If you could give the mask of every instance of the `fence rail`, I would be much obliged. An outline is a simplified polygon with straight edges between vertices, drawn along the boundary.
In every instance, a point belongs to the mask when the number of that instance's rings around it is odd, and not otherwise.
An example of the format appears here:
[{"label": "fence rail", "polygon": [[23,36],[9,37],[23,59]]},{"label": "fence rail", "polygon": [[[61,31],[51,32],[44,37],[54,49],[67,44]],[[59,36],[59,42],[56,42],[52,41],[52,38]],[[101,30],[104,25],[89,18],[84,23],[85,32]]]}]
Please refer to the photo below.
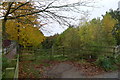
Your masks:
[{"label": "fence rail", "polygon": [[[73,48],[56,47],[53,47],[49,49],[35,49],[31,48],[30,50],[30,47],[27,51],[28,54],[29,52],[34,54],[35,55],[40,54],[38,55],[43,54],[45,54],[46,56],[46,54],[50,57],[57,55],[61,55],[65,56],[70,54],[71,52],[74,56],[75,54],[72,53],[84,53],[89,52],[87,53],[91,52],[91,54],[95,53],[99,53],[98,51],[102,51],[100,53],[103,53],[103,52],[108,54],[108,53],[112,54],[111,53],[115,54],[113,53],[118,54],[120,54],[120,45],[118,46],[112,47],[98,46],[88,46],[90,47],[85,49],[85,48],[80,49],[82,48],[79,49],[79,48],[74,49],[76,48],[73,49]],[[16,78],[14,79],[18,78],[18,69],[19,57],[18,55],[17,62],[14,78]],[[24,51],[24,49],[20,48],[20,49]],[[70,56],[72,57],[71,54]],[[100,47],[100,50],[99,49]]]},{"label": "fence rail", "polygon": [[[10,60],[7,62],[8,64],[10,64],[10,66],[8,66],[5,68],[5,71],[3,75],[3,77],[5,75],[5,78],[9,78],[9,76],[10,76],[10,78],[12,78],[12,79],[17,80],[18,79],[18,69],[19,69],[19,54],[16,54],[17,49],[16,49],[17,44],[16,43],[12,43],[11,45],[5,48],[5,51],[3,51],[5,55],[5,57],[7,57],[8,58],[8,60]],[[10,73],[10,70],[12,73]],[[7,55],[6,53],[8,53]],[[15,56],[17,56],[16,58]],[[13,63],[12,61],[14,61]],[[12,75],[11,77],[10,75]],[[9,61],[10,61],[10,62]],[[8,62],[9,62],[9,63]],[[12,63],[11,63],[12,62]]]},{"label": "fence rail", "polygon": [[51,57],[57,55],[61,55],[66,56],[66,54],[69,58],[69,56],[73,57],[75,54],[75,56],[79,54],[79,55],[83,54],[81,55],[88,54],[94,54],[92,55],[97,54],[97,55],[100,54],[104,54],[109,55],[110,53],[110,55],[115,52],[116,47],[110,46],[111,47],[101,46],[90,46],[79,48],[66,48],[62,46],[58,47],[53,47],[49,49],[35,49],[31,48],[30,50],[30,47],[27,51],[27,53],[35,53],[35,55],[40,54],[46,54]]},{"label": "fence rail", "polygon": [[38,49],[40,48],[36,49],[32,48],[30,50],[30,47],[27,51],[27,53],[35,53],[35,55],[36,57],[38,53],[40,55],[41,54],[45,54],[46,56],[46,54],[51,57],[53,56],[60,55],[66,56],[66,54],[69,58],[69,56],[73,57],[75,54],[75,56],[78,55],[78,56],[81,55],[85,55],[83,56],[87,55],[94,56],[94,54],[98,55],[102,54],[109,55],[107,56],[115,54],[115,56],[118,56],[120,53],[120,45],[118,46],[109,46],[111,47],[107,46],[109,47],[105,46],[90,46],[79,48],[66,48],[62,46],[58,47],[53,47],[49,49]]},{"label": "fence rail", "polygon": [[[11,59],[10,64],[9,62],[10,66],[7,66],[5,69],[5,70],[2,75],[4,79],[5,78],[11,78],[15,80],[18,80],[19,70],[19,54],[18,54],[16,59]],[[14,64],[13,65],[13,63],[14,63]]]},{"label": "fence rail", "polygon": [[18,79],[19,71],[19,55],[18,53],[17,59],[16,70],[15,68],[14,80],[17,80]]}]

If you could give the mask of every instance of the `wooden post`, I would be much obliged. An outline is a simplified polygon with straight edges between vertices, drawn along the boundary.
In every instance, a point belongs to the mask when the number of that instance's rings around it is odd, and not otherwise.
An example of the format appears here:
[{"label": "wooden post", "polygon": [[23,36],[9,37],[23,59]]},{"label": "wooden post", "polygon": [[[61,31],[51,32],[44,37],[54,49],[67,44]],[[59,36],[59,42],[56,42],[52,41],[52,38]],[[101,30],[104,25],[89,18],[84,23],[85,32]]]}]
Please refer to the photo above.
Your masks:
[{"label": "wooden post", "polygon": [[50,57],[50,59],[51,61],[54,53],[54,46],[52,46],[52,51]]},{"label": "wooden post", "polygon": [[120,54],[120,45],[118,46],[116,46],[114,50],[114,54],[115,58]]},{"label": "wooden post", "polygon": [[115,57],[116,52],[115,48],[116,50],[116,46],[114,46],[113,49],[113,57]]},{"label": "wooden post", "polygon": [[17,56],[17,62],[15,71],[14,76],[14,80],[18,80],[19,72],[19,53]]},{"label": "wooden post", "polygon": [[118,54],[118,50],[117,52],[118,46],[115,46],[114,49],[114,53],[113,54],[114,58],[116,58]]},{"label": "wooden post", "polygon": [[63,50],[63,57],[64,55],[64,47],[62,48]]},{"label": "wooden post", "polygon": [[54,52],[54,47],[52,45],[52,55]]}]

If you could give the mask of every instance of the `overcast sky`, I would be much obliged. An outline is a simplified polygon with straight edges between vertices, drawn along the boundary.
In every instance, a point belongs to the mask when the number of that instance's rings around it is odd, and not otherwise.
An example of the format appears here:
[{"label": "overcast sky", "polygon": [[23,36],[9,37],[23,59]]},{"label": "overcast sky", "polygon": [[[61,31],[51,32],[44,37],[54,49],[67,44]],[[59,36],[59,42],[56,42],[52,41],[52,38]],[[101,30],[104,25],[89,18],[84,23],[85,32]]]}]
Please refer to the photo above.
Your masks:
[{"label": "overcast sky", "polygon": [[[95,6],[99,8],[91,8],[90,11],[89,20],[93,19],[94,18],[101,17],[101,15],[103,15],[107,12],[105,11],[109,11],[109,9],[111,9],[116,10],[118,7],[118,3],[120,0],[95,0],[98,2],[94,4],[97,5]],[[51,24],[44,26],[48,28],[44,28],[44,31],[43,32],[45,36],[47,36],[54,35],[54,34],[63,32],[67,27],[63,26],[62,27],[60,26],[56,23],[55,24]],[[74,0],[70,0],[72,1]]]},{"label": "overcast sky", "polygon": [[97,4],[97,6],[101,7],[99,8],[94,8],[91,13],[90,19],[98,17],[101,17],[101,15],[105,14],[107,10],[108,12],[110,8],[111,9],[116,10],[118,7],[118,3],[120,0],[99,0],[99,2],[95,4]]}]

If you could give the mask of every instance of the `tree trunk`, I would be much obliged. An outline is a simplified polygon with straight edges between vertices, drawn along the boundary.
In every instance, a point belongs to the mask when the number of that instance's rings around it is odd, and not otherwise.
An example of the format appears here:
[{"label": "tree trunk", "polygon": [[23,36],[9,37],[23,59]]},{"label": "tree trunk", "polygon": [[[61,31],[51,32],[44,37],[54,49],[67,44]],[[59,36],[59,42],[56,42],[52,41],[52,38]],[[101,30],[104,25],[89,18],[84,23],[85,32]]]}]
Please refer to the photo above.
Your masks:
[{"label": "tree trunk", "polygon": [[6,24],[6,20],[4,18],[2,21],[2,36],[3,38],[1,39],[5,40],[6,38],[6,26],[5,28]]}]

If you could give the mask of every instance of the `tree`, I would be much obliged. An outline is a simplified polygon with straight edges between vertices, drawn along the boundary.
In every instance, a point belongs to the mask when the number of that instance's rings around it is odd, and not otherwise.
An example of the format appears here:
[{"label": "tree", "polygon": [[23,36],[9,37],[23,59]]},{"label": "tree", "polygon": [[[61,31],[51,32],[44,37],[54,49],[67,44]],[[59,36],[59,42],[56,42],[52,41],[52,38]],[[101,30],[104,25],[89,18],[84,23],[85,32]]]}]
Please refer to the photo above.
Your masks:
[{"label": "tree", "polygon": [[63,32],[60,36],[59,35],[56,42],[56,46],[64,46],[66,48],[71,48],[69,49],[76,48],[80,48],[81,47],[81,43],[79,34],[78,33],[78,29],[73,27],[71,27],[69,28]]},{"label": "tree", "polygon": [[79,27],[80,30],[79,31],[80,38],[84,49],[86,50],[90,50],[88,53],[87,52],[83,55],[85,55],[86,53],[88,55],[89,54],[92,58],[93,55],[93,58],[97,58],[97,56],[102,55],[110,55],[108,54],[104,53],[109,51],[108,50],[107,48],[103,48],[101,47],[106,47],[115,46],[116,44],[115,38],[113,37],[112,32],[113,29],[115,24],[116,24],[116,20],[114,20],[109,14],[105,14],[107,15],[104,15],[103,19],[101,21],[98,17],[98,19],[94,19],[89,22],[85,22],[87,23]]},{"label": "tree", "polygon": [[2,49],[2,20],[0,20],[0,49]]},{"label": "tree", "polygon": [[117,45],[120,45],[120,11],[116,10],[112,11],[114,10],[110,10],[110,11],[106,13],[109,13],[112,17],[112,18],[116,19],[118,21],[114,27],[113,30],[113,34],[116,39],[117,43]]},{"label": "tree", "polygon": [[[38,16],[37,18],[37,15],[27,15],[29,16],[22,17],[16,18],[18,19],[7,20],[5,28],[5,33],[6,33],[5,35],[8,39],[17,41],[19,44],[25,46],[23,47],[28,46],[36,46],[40,44],[45,38],[43,34],[42,35],[42,31],[41,33],[38,26],[35,25],[41,24],[37,21]],[[14,16],[18,16],[26,13],[30,13],[26,10],[18,10],[14,12],[10,15]],[[29,9],[33,10],[35,9],[31,6],[29,6],[29,5],[33,5],[29,3],[28,5],[24,5],[25,6],[19,9]],[[14,6],[12,6],[13,9],[17,6],[21,5],[20,4],[14,3]],[[4,3],[3,6],[5,6],[4,9],[6,6],[6,4],[8,3]]]},{"label": "tree", "polygon": [[112,34],[112,30],[114,29],[114,25],[118,22],[113,18],[112,18],[110,14],[106,13],[105,17],[104,15],[103,17],[102,24],[103,22],[103,27],[104,35],[106,39],[106,42],[110,45],[108,46],[112,45],[110,46],[116,45],[116,43],[115,39]]},{"label": "tree", "polygon": [[[23,25],[19,23],[15,23],[17,22],[13,20],[9,21],[7,21],[6,26],[6,32],[8,35],[8,39],[17,41],[19,44],[25,46],[23,47],[28,46],[36,46],[40,44],[42,41],[43,43],[44,38],[45,39],[44,35],[40,32],[39,28],[31,26],[31,24],[25,24],[27,25],[23,24]],[[19,25],[19,27],[15,27],[18,26]],[[18,31],[19,29],[19,33]]]},{"label": "tree", "polygon": [[[57,0],[52,1],[50,0],[44,0],[46,1],[35,2],[35,4],[34,3],[30,4],[30,2],[7,2],[6,4],[4,1],[1,7],[2,9],[0,10],[4,10],[3,13],[4,11],[4,15],[1,17],[5,18],[3,20],[3,32],[5,32],[5,25],[7,20],[11,20],[16,19],[23,17],[25,17],[29,15],[33,15],[36,14],[40,16],[43,21],[44,18],[44,20],[48,19],[51,20],[51,19],[56,21],[60,23],[60,24],[64,23],[65,24],[69,24],[66,19],[73,19],[73,18],[63,15],[57,13],[57,12],[62,11],[70,12],[71,11],[77,12],[81,12],[85,13],[83,11],[79,10],[78,6],[79,7],[80,6],[91,7],[93,6],[88,5],[92,2],[90,1],[80,1],[73,3],[66,2],[69,4],[65,4],[65,3],[60,5],[58,3],[60,2]],[[16,12],[18,12],[19,11],[26,11],[27,13],[20,14],[18,15],[13,15],[15,16],[11,15]],[[26,6],[33,6],[29,8],[28,7],[26,8],[21,8],[23,7]],[[35,5],[36,3],[38,5]],[[56,5],[57,3],[58,5]],[[18,5],[15,5],[16,4]],[[32,8],[34,9],[31,9]]]},{"label": "tree", "polygon": [[[108,48],[105,47],[111,47],[116,45],[116,43],[115,39],[112,34],[112,31],[117,21],[110,16],[110,14],[105,14],[107,15],[104,15],[102,20],[101,21],[98,17],[98,19],[92,19],[92,20],[81,25],[75,28],[76,27],[70,27],[61,34],[58,37],[56,41],[56,45],[57,47],[60,46],[64,46],[64,48],[77,49],[78,51],[74,53],[80,56],[76,56],[80,58],[81,57],[86,59],[93,58],[91,59],[96,59],[100,56],[98,55],[112,55],[110,54],[106,54],[107,51],[108,53],[111,49],[110,48],[108,52]],[[79,52],[79,49],[81,51]],[[71,51],[70,53],[72,53]]]},{"label": "tree", "polygon": [[[60,5],[57,3],[60,1],[56,0],[52,1],[46,0],[45,1],[35,2],[36,3],[24,2],[3,2],[0,8],[1,8],[2,11],[0,12],[3,12],[3,20],[2,24],[4,39],[6,35],[6,29],[6,27],[7,29],[6,24],[8,20],[8,23],[12,21],[16,23],[17,23],[17,27],[21,27],[19,26],[22,25],[23,29],[28,23],[29,27],[31,23],[32,27],[35,27],[35,25],[40,27],[41,25],[42,27],[42,24],[38,25],[40,23],[37,23],[38,19],[40,20],[38,21],[44,20],[42,19],[47,20],[47,19],[52,20],[50,19],[57,21],[59,24],[70,25],[67,20],[67,19],[72,20],[70,19],[74,19],[76,18],[67,16],[63,15],[57,13],[60,11],[64,11],[68,12],[69,11],[80,12],[79,8],[77,7],[82,6],[91,7],[93,6],[88,6],[86,5],[92,3],[89,1],[80,1],[73,3],[64,4]],[[18,28],[18,32],[20,32],[20,29]],[[7,32],[8,34],[9,32],[9,31]],[[20,36],[17,37],[20,38]],[[81,12],[83,12],[82,10]],[[16,38],[15,40],[17,40]],[[36,4],[38,5],[35,5]],[[59,5],[56,5],[57,4]],[[12,26],[12,23],[11,24]]]},{"label": "tree", "polygon": [[[112,34],[112,30],[115,24],[116,24],[116,20],[114,20],[109,14],[105,14],[107,15],[104,15],[103,19],[101,21],[98,17],[98,19],[94,19],[87,23],[86,24],[86,25],[82,27],[86,29],[83,29],[85,36],[84,35],[85,39],[82,40],[84,41],[85,40],[89,40],[85,42],[92,43],[90,42],[89,41],[92,41],[93,45],[96,46],[99,46],[97,45],[102,46],[112,46],[116,43],[113,42],[115,42],[113,37]],[[81,27],[80,29],[82,30]],[[92,44],[89,44],[91,45],[92,45]]]},{"label": "tree", "polygon": [[57,37],[60,35],[56,34],[53,36],[46,37],[46,38],[42,43],[42,48],[47,49],[53,48],[51,47],[54,46],[57,38]]},{"label": "tree", "polygon": [[100,45],[103,46],[111,46],[115,45],[115,41],[112,35],[112,30],[115,24],[116,24],[116,20],[115,20],[108,14],[106,14],[101,21],[98,17],[98,19],[94,19],[89,22],[88,21],[85,25],[81,26],[80,27],[79,33],[81,38],[81,42],[82,40],[84,44],[87,45],[92,45],[97,46],[99,43],[99,47]]}]

